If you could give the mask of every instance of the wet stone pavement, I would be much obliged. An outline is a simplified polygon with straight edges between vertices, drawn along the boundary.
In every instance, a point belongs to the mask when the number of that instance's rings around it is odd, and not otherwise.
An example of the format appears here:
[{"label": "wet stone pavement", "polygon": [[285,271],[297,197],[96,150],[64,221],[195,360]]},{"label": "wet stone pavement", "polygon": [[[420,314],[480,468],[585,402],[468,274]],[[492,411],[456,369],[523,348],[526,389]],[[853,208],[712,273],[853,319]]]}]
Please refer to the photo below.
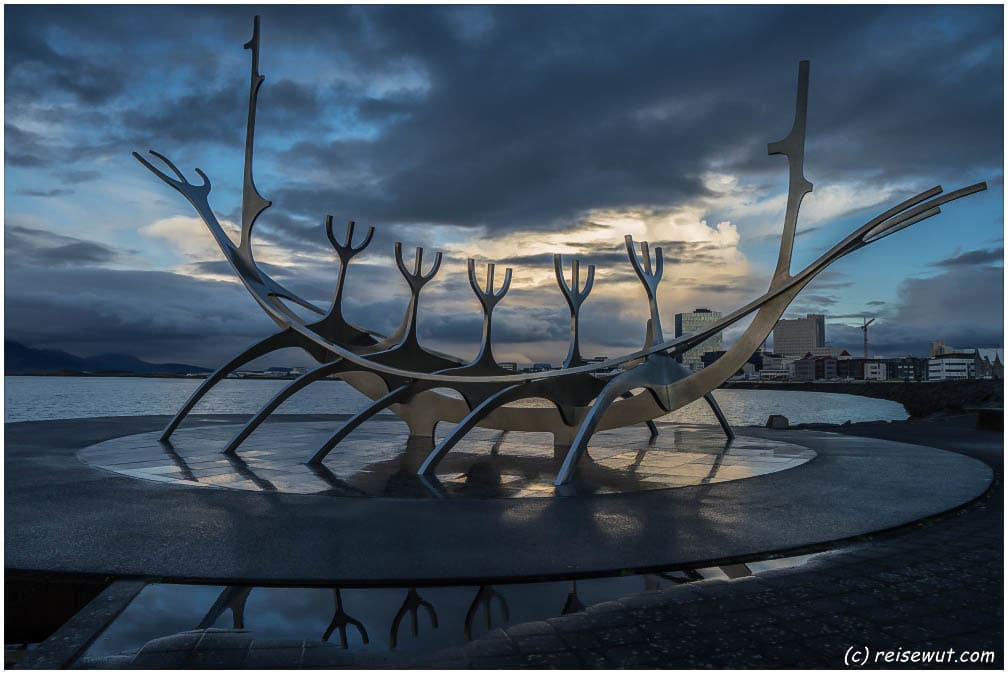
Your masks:
[{"label": "wet stone pavement", "polygon": [[[796,568],[774,570],[732,580],[708,580],[635,595],[589,607],[585,612],[494,630],[461,647],[409,658],[369,659],[320,642],[260,642],[239,631],[196,631],[149,642],[136,656],[120,656],[77,664],[94,667],[292,667],[531,668],[885,668],[1003,668],[1003,466],[1001,436],[944,421],[897,428],[895,424],[846,428],[843,432],[880,437],[897,434],[906,441],[949,447],[986,461],[996,470],[994,484],[984,496],[959,510],[929,520],[847,543]],[[934,658],[931,664],[884,662],[886,651],[897,658],[913,650]],[[955,658],[975,653],[980,662],[948,660],[949,652]],[[868,657],[868,663],[845,661],[852,653]]]},{"label": "wet stone pavement", "polygon": [[[282,668],[397,667],[442,668],[843,668],[850,648],[873,655],[881,651],[979,652],[994,652],[993,661],[969,664],[944,661],[939,667],[1003,668],[1003,568],[1001,491],[996,488],[968,508],[935,521],[845,547],[833,554],[819,555],[797,568],[768,571],[735,580],[708,580],[635,595],[589,607],[585,612],[494,630],[462,647],[413,658],[374,658],[314,641],[254,640],[246,632],[227,630],[197,630],[149,642],[138,654],[79,663],[88,667]],[[880,662],[871,667],[897,666]]]},{"label": "wet stone pavement", "polygon": [[[193,486],[267,492],[418,498],[440,498],[448,494],[473,498],[552,498],[559,457],[555,456],[551,434],[508,432],[475,428],[438,467],[434,488],[413,477],[432,447],[411,447],[404,441],[405,425],[400,420],[376,420],[356,432],[319,466],[307,462],[332,433],[331,421],[303,422],[293,429],[289,423],[264,423],[233,456],[220,451],[241,427],[239,423],[179,429],[170,442],[159,442],[160,431],[116,437],[82,449],[78,457],[91,465],[134,478]],[[660,433],[653,437],[645,425],[598,432],[580,468],[578,489],[587,493],[621,493],[732,481],[795,468],[814,458],[817,452],[794,444],[740,434],[729,444],[719,428],[657,422]]]},{"label": "wet stone pavement", "polygon": [[[500,630],[454,651],[439,654],[419,666],[479,668],[524,667],[563,668],[769,668],[921,667],[1004,669],[1004,573],[1003,447],[1001,434],[974,431],[972,415],[909,424],[857,424],[841,429],[844,433],[908,441],[953,449],[986,461],[996,471],[993,486],[982,498],[953,513],[840,548],[837,554],[819,556],[803,566],[730,581],[705,581],[597,605],[580,614]],[[934,665],[885,663],[885,652],[916,651],[932,652]],[[986,650],[994,658],[972,663],[936,659],[951,651],[955,658]],[[851,650],[868,655],[869,663],[844,662]]]},{"label": "wet stone pavement", "polygon": [[[437,667],[648,668],[842,668],[847,650],[919,650],[993,651],[995,661],[974,666],[996,669],[1003,668],[1003,594],[1002,511],[990,501],[1001,497],[998,493],[960,514],[891,539],[854,546],[842,553],[815,559],[800,568],[767,572],[754,577],[727,581],[708,581],[635,596],[590,607],[585,613],[502,629],[451,653],[441,653],[424,664]],[[969,665],[946,663],[953,668]]]}]

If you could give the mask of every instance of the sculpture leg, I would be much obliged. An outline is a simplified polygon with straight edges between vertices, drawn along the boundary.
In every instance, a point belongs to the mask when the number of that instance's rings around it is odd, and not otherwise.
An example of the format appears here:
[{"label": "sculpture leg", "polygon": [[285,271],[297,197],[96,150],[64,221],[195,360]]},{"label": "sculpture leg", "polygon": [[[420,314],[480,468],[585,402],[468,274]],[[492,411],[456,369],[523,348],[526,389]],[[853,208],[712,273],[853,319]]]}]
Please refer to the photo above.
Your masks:
[{"label": "sculpture leg", "polygon": [[238,448],[280,405],[302,389],[313,383],[345,368],[345,364],[341,361],[337,361],[320,366],[302,375],[283,388],[240,429],[228,443],[224,450],[224,454],[234,454]]},{"label": "sculpture leg", "polygon": [[731,441],[735,439],[735,434],[726,417],[714,397],[712,393],[709,392],[703,396],[706,402],[707,402],[722,428],[728,440]]},{"label": "sculpture leg", "polygon": [[270,352],[289,347],[296,346],[299,342],[297,334],[292,331],[286,330],[275,334],[253,345],[227,362],[207,377],[190,397],[169,423],[159,439],[166,442],[182,421],[202,398],[221,380],[242,365]]},{"label": "sculpture leg", "polygon": [[598,395],[594,404],[584,418],[560,468],[554,483],[557,487],[567,484],[573,476],[576,465],[581,456],[585,451],[589,441],[605,412],[616,399],[621,397],[622,393],[635,386],[635,377],[631,377],[632,372],[627,372],[612,379]]},{"label": "sculpture leg", "polygon": [[409,383],[391,390],[385,395],[372,402],[369,406],[345,422],[320,448],[307,463],[310,464],[320,464],[332,449],[350,433],[363,423],[381,411],[392,405],[400,402],[412,394],[412,387]]},{"label": "sculpture leg", "polygon": [[515,394],[518,389],[522,388],[524,384],[516,384],[502,389],[484,400],[470,411],[434,449],[427,457],[418,470],[418,475],[430,475],[435,471],[436,467],[448,452],[471,430],[484,418],[500,406],[517,399]]}]

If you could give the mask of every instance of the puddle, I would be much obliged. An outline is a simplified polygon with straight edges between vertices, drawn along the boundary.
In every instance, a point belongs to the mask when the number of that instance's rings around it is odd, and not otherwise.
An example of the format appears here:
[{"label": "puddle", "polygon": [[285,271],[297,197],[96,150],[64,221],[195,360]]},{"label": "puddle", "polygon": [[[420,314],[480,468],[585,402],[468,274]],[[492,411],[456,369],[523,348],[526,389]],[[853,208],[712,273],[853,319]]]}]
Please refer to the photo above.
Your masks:
[{"label": "puddle", "polygon": [[[253,639],[274,639],[323,641],[342,646],[339,623],[346,624],[346,649],[376,657],[427,653],[461,645],[496,628],[574,613],[592,605],[642,592],[656,591],[683,584],[705,580],[736,578],[805,564],[813,554],[737,565],[682,571],[563,581],[486,585],[374,588],[303,588],[193,585],[154,583],[146,586],[85,653],[88,659],[136,652],[152,639],[199,628],[247,629]],[[416,610],[415,629],[412,609]]]},{"label": "puddle", "polygon": [[[159,431],[116,438],[82,449],[78,456],[89,464],[133,478],[196,487],[354,497],[439,498],[553,498],[556,492],[553,483],[566,453],[555,450],[551,434],[507,432],[476,428],[438,465],[435,475],[416,475],[433,446],[410,446],[402,422],[375,421],[351,434],[321,465],[308,462],[333,431],[333,422],[267,423],[250,436],[236,455],[221,452],[241,426],[235,423],[179,429],[169,442],[159,442]],[[645,426],[596,432],[568,492],[586,495],[631,492],[704,485],[756,477],[800,466],[817,456],[813,450],[785,442],[741,435],[727,443],[720,429],[658,422],[659,434],[653,437]]]}]

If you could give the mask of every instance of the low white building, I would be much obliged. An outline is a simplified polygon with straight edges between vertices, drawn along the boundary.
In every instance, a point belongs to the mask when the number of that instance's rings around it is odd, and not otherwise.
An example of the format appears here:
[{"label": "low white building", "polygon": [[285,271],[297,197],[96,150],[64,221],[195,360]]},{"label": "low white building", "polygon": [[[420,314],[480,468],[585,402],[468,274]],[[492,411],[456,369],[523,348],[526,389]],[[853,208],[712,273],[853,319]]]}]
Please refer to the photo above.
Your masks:
[{"label": "low white building", "polygon": [[975,357],[971,354],[947,353],[930,358],[928,362],[928,380],[962,380],[975,378]]},{"label": "low white building", "polygon": [[762,368],[759,376],[763,379],[785,379],[791,376],[792,372],[789,368],[789,363],[793,362],[794,358],[789,358],[782,355],[764,352],[762,355]]}]

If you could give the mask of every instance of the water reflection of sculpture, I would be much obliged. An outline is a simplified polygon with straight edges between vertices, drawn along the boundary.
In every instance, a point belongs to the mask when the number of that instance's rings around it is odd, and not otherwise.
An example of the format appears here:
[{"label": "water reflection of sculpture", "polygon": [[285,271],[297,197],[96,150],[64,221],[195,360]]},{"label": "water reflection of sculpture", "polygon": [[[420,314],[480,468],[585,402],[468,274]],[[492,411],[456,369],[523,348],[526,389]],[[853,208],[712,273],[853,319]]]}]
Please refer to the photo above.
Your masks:
[{"label": "water reflection of sculpture", "polygon": [[[517,455],[499,451],[509,432],[501,431],[493,441],[488,456],[473,461],[471,455],[464,453],[451,454],[442,464],[443,472],[458,477],[443,483],[436,475],[417,475],[417,468],[427,456],[429,448],[408,446],[394,457],[369,463],[366,470],[346,479],[337,475],[324,463],[306,465],[304,470],[328,486],[326,493],[343,496],[380,496],[422,498],[476,497],[481,498],[536,494],[544,495],[547,486],[541,478],[553,474],[562,455],[527,452]],[[652,434],[645,443],[627,443],[624,448],[637,444],[638,448],[625,464],[615,466],[585,454],[579,466],[579,493],[615,492],[622,493],[658,488],[663,485],[662,476],[641,469],[657,439]],[[225,454],[224,458],[233,472],[262,491],[280,491],[270,479],[276,468],[272,463],[262,472],[237,454]],[[739,450],[739,445],[725,442],[719,451],[709,452],[716,447],[696,447],[697,435],[691,434],[692,450],[704,451],[712,456],[705,475],[697,475],[697,484],[707,484],[717,479],[725,460]],[[195,474],[188,458],[180,454],[173,441],[161,441],[160,448],[186,481],[198,483],[204,480]],[[671,436],[675,446],[683,446],[686,432],[676,429]],[[212,477],[220,477],[216,471]]]},{"label": "water reflection of sculpture", "polygon": [[[479,586],[468,605],[462,627],[462,638],[468,642],[478,635],[478,619],[482,614],[482,626],[487,632],[495,627],[506,627],[511,621],[511,612],[507,599],[491,585],[484,584]],[[406,589],[406,596],[392,619],[389,631],[389,649],[397,649],[403,620],[409,615],[410,635],[415,639],[420,636],[419,609],[426,611],[431,630],[440,628],[438,614],[433,604],[423,598],[414,586]],[[231,625],[233,629],[246,629],[245,612],[248,599],[255,587],[247,586],[228,586],[223,589],[214,603],[198,624],[197,629],[213,628],[226,611],[231,611]],[[334,606],[332,618],[322,634],[321,641],[328,642],[335,633],[343,650],[349,648],[348,627],[353,627],[357,632],[363,645],[370,644],[369,632],[362,622],[348,613],[344,607],[341,588],[333,587],[332,592]],[[658,573],[641,575],[643,591],[657,591],[663,587],[662,581],[676,585],[702,580],[702,576],[695,570],[688,569],[670,573]],[[577,580],[570,580],[564,603],[557,615],[561,616],[584,611],[586,606],[579,596]]]},{"label": "water reflection of sculpture", "polygon": [[[244,615],[248,597],[254,588],[249,586],[228,586],[223,589],[217,599],[197,626],[198,629],[206,629],[214,626],[226,610],[230,610],[232,614],[232,628],[245,629]],[[404,618],[409,614],[411,635],[415,638],[419,635],[418,611],[422,608],[426,611],[433,629],[438,629],[438,617],[433,605],[421,597],[416,588],[408,588],[406,597],[392,620],[390,630],[389,645],[392,650],[396,648],[401,625]],[[322,635],[321,640],[327,643],[334,632],[338,634],[340,646],[345,649],[349,648],[348,626],[356,629],[364,645],[369,644],[369,635],[363,623],[350,615],[344,609],[341,588],[332,588],[334,603],[333,617]],[[464,637],[467,642],[472,639],[473,619],[479,607],[484,606],[487,630],[493,627],[489,600],[497,598],[506,624],[509,619],[509,611],[506,601],[489,586],[481,586],[469,607],[464,625]]]},{"label": "water reflection of sculpture", "polygon": [[[562,370],[511,375],[492,356],[492,313],[511,285],[511,269],[506,269],[502,285],[495,290],[495,264],[487,264],[485,287],[478,283],[474,259],[468,261],[468,280],[483,308],[483,336],[478,356],[471,363],[424,348],[417,339],[416,320],[421,290],[436,275],[442,259],[439,252],[430,271],[422,273],[422,249],[417,248],[412,272],[404,264],[401,244],[395,244],[396,264],[410,287],[410,301],[400,327],[389,337],[349,323],[342,314],[342,300],[349,262],[371,242],[373,227],[358,246],[353,244],[354,222],[350,222],[344,243],[334,236],[331,217],[326,219],[326,233],[341,261],[332,304],[326,312],[281,286],[256,264],[250,239],[256,219],[271,204],[258,193],[253,180],[253,140],[258,91],[265,78],[259,73],[259,21],[256,17],[252,39],[244,46],[251,50],[252,60],[245,152],[241,237],[236,246],[218,223],[209,204],[210,179],[197,168],[202,184],[191,184],[166,157],[152,151],[175,174],[174,178],[135,152],[134,157],[193,204],[246,289],[281,330],[243,351],[208,377],[169,423],[162,436],[165,441],[194,406],[216,383],[243,364],[280,348],[298,347],[310,354],[321,365],[292,382],[245,425],[224,449],[230,454],[286,399],[312,382],[334,374],[373,399],[372,404],[346,422],[315,453],[310,462],[318,463],[357,426],[387,408],[406,421],[412,441],[423,440],[432,448],[418,472],[431,475],[440,461],[473,426],[521,431],[550,432],[565,455],[554,484],[568,483],[594,432],[649,421],[704,397],[730,438],[732,432],[710,392],[738,370],[768,335],[789,304],[812,279],[839,258],[940,212],[940,205],[987,188],[982,182],[943,195],[939,186],[916,195],[867,222],[797,274],[791,274],[791,257],[801,199],[813,189],[803,174],[809,63],[800,62],[795,121],[786,139],[769,145],[769,153],[785,155],[789,163],[789,190],[778,263],[766,293],[695,334],[666,341],[661,328],[656,292],[663,273],[661,249],[656,247],[653,267],[647,242],[641,243],[642,260],[638,260],[630,235],[625,242],[630,261],[647,294],[650,309],[644,349],[599,363],[584,364],[579,351],[579,310],[593,283],[593,266],[582,289],[575,259],[571,285],[565,284],[561,257],[554,256],[555,273],[571,312],[570,348]],[[676,357],[751,314],[756,316],[735,344],[711,366],[693,374]],[[525,398],[546,398],[554,408],[513,408],[508,404]],[[443,420],[457,425],[434,447],[434,427]],[[316,322],[307,322],[288,305],[297,305],[322,316]],[[439,394],[438,388],[454,389],[462,399]],[[599,374],[616,369],[621,371],[611,378]]]}]

